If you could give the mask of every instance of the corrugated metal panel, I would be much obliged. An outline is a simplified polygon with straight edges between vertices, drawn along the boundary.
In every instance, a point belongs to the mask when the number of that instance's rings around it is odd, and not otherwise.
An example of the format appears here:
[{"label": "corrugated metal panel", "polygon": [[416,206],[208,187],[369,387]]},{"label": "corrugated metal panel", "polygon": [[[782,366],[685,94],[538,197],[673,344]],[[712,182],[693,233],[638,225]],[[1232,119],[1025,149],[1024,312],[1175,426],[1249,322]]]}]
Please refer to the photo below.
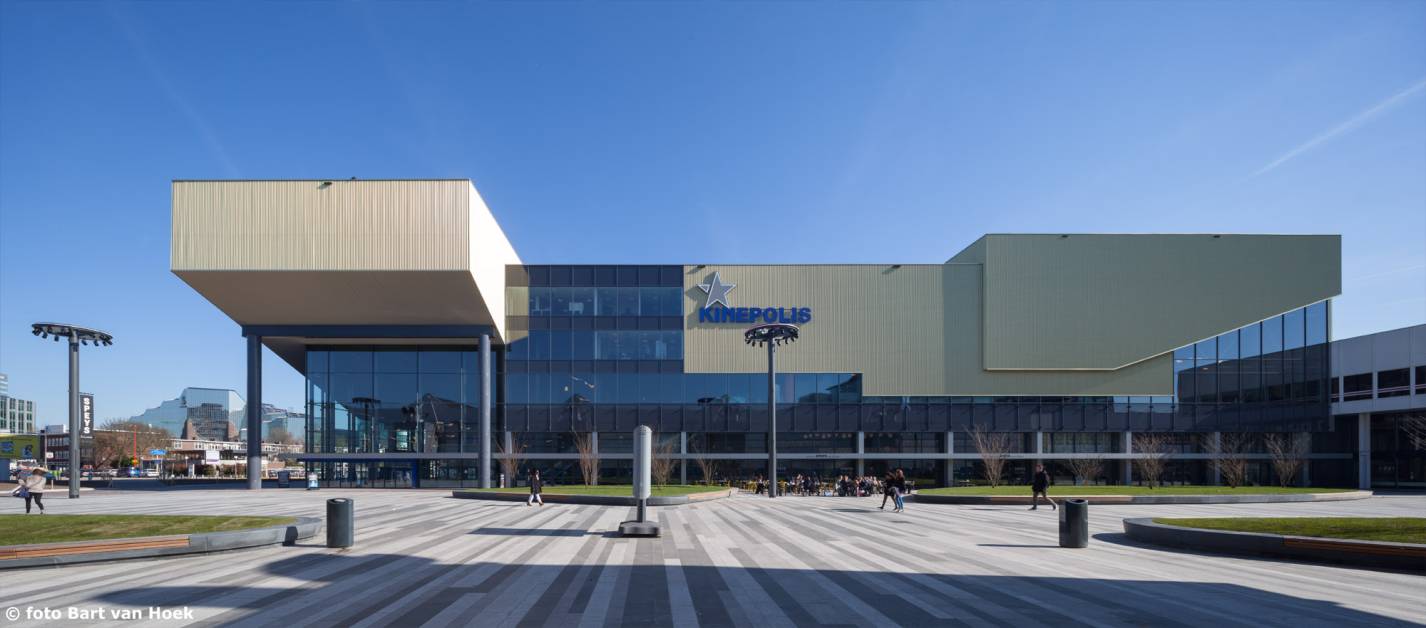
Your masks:
[{"label": "corrugated metal panel", "polygon": [[995,369],[1116,369],[1246,324],[1340,294],[1340,236],[1225,235],[1107,235],[1077,234],[1073,235],[986,235],[984,368]]},{"label": "corrugated metal panel", "polygon": [[173,270],[442,270],[469,269],[471,261],[470,230],[472,187],[468,181],[338,181],[325,185],[319,181],[178,181],[173,183],[173,231],[171,263]]}]

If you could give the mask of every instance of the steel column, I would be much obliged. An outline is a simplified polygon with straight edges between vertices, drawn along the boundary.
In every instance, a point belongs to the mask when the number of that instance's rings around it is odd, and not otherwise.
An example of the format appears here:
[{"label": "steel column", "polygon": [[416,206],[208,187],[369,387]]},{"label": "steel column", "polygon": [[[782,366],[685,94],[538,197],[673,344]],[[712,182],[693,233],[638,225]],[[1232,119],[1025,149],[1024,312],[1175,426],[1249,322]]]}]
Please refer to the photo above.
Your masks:
[{"label": "steel column", "polygon": [[491,339],[489,333],[481,334],[479,347],[480,359],[480,454],[480,487],[484,489],[491,488],[491,442],[492,386],[491,373],[492,369],[491,348]]},{"label": "steel column", "polygon": [[768,353],[768,389],[769,411],[768,440],[768,496],[774,499],[777,495],[776,415],[776,399],[775,378],[776,370],[775,353],[776,343],[770,339],[767,343]]},{"label": "steel column", "polygon": [[1372,486],[1372,475],[1371,412],[1358,413],[1357,422],[1358,441],[1357,445],[1358,465],[1358,489],[1369,490]]},{"label": "steel column", "polygon": [[253,490],[260,490],[262,485],[262,378],[261,367],[262,351],[261,336],[247,335],[247,396],[245,409],[247,429],[247,471],[248,489]]}]

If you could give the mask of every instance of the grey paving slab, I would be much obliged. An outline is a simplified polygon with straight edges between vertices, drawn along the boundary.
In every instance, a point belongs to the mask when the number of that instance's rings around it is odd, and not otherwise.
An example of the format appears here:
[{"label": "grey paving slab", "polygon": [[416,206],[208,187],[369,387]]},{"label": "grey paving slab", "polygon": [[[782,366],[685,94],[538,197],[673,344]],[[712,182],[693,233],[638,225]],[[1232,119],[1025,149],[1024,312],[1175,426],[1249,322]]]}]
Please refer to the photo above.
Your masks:
[{"label": "grey paving slab", "polygon": [[[111,618],[115,609],[188,609],[193,618],[142,622],[147,625],[317,626],[953,626],[1238,626],[1426,625],[1426,577],[1392,572],[1185,552],[1136,543],[1122,534],[1122,518],[1165,516],[1420,516],[1426,512],[1426,496],[1386,496],[1351,502],[1216,505],[1092,506],[1090,548],[1075,550],[1057,548],[1057,512],[1020,506],[910,504],[902,515],[876,509],[875,498],[788,497],[775,500],[750,496],[658,509],[663,538],[619,539],[616,526],[632,515],[627,507],[546,505],[451,499],[448,491],[269,490],[257,493],[231,488],[213,490],[97,491],[49,505],[51,513],[258,514],[324,516],[325,499],[340,496],[357,500],[357,545],[347,550],[325,549],[319,536],[292,547],[269,547],[198,556],[69,566],[0,573],[0,612],[14,606],[23,616],[4,625],[133,625]],[[68,619],[69,608],[111,613],[109,621]],[[24,617],[40,608],[60,611],[59,621]]]}]

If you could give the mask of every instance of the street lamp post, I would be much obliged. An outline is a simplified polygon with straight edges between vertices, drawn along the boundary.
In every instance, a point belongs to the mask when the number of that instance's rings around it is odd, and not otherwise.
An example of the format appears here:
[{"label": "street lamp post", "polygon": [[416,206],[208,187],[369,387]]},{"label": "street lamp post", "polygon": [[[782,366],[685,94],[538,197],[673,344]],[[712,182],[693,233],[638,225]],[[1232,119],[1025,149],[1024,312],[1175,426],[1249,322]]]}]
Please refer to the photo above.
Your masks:
[{"label": "street lamp post", "polygon": [[775,384],[776,368],[776,346],[796,341],[799,336],[799,329],[796,325],[784,323],[772,323],[753,327],[744,332],[745,343],[751,346],[761,346],[766,345],[768,358],[768,396],[769,412],[768,435],[768,496],[775,499],[777,492],[776,421],[776,388]]},{"label": "street lamp post", "polygon": [[111,346],[113,337],[108,333],[92,329],[65,324],[43,323],[32,323],[32,334],[44,338],[53,337],[56,342],[62,338],[67,338],[69,343],[69,405],[70,425],[69,429],[68,496],[71,500],[79,498],[79,474],[81,463],[81,433],[79,399],[79,346],[92,343],[96,346]]}]

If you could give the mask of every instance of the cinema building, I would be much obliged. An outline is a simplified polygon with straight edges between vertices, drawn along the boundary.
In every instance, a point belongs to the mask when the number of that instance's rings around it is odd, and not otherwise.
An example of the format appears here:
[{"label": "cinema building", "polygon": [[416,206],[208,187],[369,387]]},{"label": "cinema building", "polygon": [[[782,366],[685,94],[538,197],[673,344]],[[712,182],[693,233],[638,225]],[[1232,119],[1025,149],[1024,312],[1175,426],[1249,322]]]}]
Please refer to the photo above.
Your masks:
[{"label": "cinema building", "polygon": [[[1102,459],[1101,481],[1133,481],[1134,434],[1153,432],[1169,439],[1169,482],[1208,483],[1216,480],[1210,444],[1225,434],[1306,433],[1312,448],[1303,482],[1346,486],[1359,484],[1355,417],[1332,415],[1329,387],[1329,300],[1340,292],[1340,238],[1334,235],[1096,234],[990,234],[949,249],[942,263],[905,263],[888,244],[888,264],[719,265],[716,251],[690,250],[688,263],[676,265],[544,265],[520,258],[469,180],[174,181],[171,270],[242,327],[249,349],[247,408],[262,408],[260,346],[271,350],[307,379],[306,464],[332,486],[472,486],[499,481],[500,459],[512,455],[557,481],[578,479],[577,439],[597,448],[602,482],[628,482],[632,428],[648,424],[678,461],[676,476],[696,482],[710,460],[715,479],[746,479],[765,471],[769,424],[766,353],[743,343],[743,330],[762,322],[798,323],[802,337],[778,352],[776,439],[782,473],[860,474],[901,467],[922,487],[979,480],[972,429],[1012,435],[1011,476],[1022,476],[1039,459],[1067,481],[1065,459]],[[1252,440],[1252,480],[1273,482],[1260,438]]]}]

